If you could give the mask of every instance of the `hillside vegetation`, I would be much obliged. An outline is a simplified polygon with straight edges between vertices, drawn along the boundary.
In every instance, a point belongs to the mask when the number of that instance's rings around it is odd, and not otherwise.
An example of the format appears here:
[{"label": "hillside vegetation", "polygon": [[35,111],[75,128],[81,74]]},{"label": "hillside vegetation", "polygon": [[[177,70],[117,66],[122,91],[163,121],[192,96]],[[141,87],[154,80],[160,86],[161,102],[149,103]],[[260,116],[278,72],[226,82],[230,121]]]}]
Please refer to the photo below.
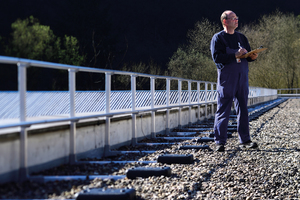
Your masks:
[{"label": "hillside vegetation", "polygon": [[[0,30],[0,54],[12,56],[91,67],[175,76],[206,81],[216,81],[216,69],[211,59],[209,48],[209,43],[213,34],[221,29],[219,18],[220,14],[226,9],[234,10],[240,18],[240,24],[239,31],[247,35],[253,49],[262,45],[269,49],[265,52],[260,54],[258,60],[250,64],[249,80],[252,86],[276,88],[299,87],[299,65],[298,61],[299,43],[299,1],[293,0],[287,2],[277,1],[264,1],[257,4],[245,5],[216,0],[208,1],[181,0],[177,1],[165,0],[142,1],[134,0],[92,0],[88,1],[78,0],[70,0],[43,2],[36,0],[21,1],[13,0],[8,2],[0,8],[0,22],[4,28]],[[68,90],[67,72],[29,68],[28,75],[31,81],[28,86],[28,90]],[[103,76],[86,73],[78,73],[78,90],[95,90],[104,89]],[[0,90],[17,90],[16,67],[1,65]],[[113,77],[113,89],[129,89],[129,79],[121,77]],[[148,79],[142,79],[138,86],[141,89],[149,89]],[[163,89],[165,84],[158,81],[157,87]]]}]

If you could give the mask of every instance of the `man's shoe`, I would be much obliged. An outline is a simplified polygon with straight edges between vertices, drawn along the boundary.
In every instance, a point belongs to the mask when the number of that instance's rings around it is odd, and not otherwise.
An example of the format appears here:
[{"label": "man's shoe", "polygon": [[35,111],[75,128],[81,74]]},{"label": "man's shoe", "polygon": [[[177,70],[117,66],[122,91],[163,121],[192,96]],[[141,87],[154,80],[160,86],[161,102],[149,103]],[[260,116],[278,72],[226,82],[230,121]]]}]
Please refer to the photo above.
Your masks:
[{"label": "man's shoe", "polygon": [[220,152],[224,152],[225,150],[225,148],[224,144],[217,144],[216,151]]},{"label": "man's shoe", "polygon": [[249,142],[242,143],[238,146],[241,148],[248,148],[246,149],[253,148],[257,148],[258,147],[257,143],[251,141],[247,141]]}]

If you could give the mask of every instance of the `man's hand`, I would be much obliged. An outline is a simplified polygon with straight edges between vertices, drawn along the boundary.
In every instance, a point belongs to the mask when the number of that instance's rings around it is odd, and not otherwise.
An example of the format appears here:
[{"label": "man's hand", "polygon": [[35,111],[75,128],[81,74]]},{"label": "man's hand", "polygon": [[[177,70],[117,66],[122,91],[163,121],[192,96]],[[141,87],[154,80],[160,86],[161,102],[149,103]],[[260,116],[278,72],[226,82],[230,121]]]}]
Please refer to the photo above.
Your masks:
[{"label": "man's hand", "polygon": [[245,48],[241,48],[235,53],[235,57],[238,58],[243,55],[247,53],[248,52]]},{"label": "man's hand", "polygon": [[258,53],[253,53],[248,56],[253,60],[256,60],[258,56]]}]

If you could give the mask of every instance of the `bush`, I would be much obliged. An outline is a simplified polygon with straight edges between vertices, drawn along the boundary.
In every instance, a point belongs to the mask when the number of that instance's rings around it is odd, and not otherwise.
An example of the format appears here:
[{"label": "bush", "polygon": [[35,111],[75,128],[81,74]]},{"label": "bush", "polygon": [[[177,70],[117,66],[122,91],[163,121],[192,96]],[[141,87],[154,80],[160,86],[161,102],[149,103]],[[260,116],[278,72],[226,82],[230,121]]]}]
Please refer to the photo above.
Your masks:
[{"label": "bush", "polygon": [[19,19],[11,25],[13,31],[11,35],[12,37],[6,49],[6,54],[10,56],[45,61],[56,62],[65,64],[80,65],[84,60],[84,56],[79,55],[79,50],[78,42],[76,38],[72,36],[66,36],[63,40],[63,44],[61,44],[61,39],[55,36],[53,32],[49,26],[41,25],[38,19],[37,19],[32,16],[24,20]]},{"label": "bush", "polygon": [[259,23],[246,26],[242,28],[241,32],[243,32],[248,38],[252,48],[254,49],[262,45],[268,49],[264,52],[260,53],[257,61],[250,63],[249,74],[249,84],[252,86],[257,86],[271,88],[292,88],[299,87],[300,69],[299,53],[300,49],[299,37],[300,33],[300,20],[292,14],[284,14],[278,11],[270,15],[266,15],[262,17]]},{"label": "bush", "polygon": [[213,35],[219,30],[217,25],[208,21],[206,18],[201,21],[196,23],[194,29],[188,31],[187,35],[188,39],[188,45],[178,48],[171,58],[168,64],[168,70],[170,75],[173,76],[196,80],[207,81],[211,81],[215,82],[217,77],[217,70],[215,65],[211,58],[210,49],[210,42]]}]

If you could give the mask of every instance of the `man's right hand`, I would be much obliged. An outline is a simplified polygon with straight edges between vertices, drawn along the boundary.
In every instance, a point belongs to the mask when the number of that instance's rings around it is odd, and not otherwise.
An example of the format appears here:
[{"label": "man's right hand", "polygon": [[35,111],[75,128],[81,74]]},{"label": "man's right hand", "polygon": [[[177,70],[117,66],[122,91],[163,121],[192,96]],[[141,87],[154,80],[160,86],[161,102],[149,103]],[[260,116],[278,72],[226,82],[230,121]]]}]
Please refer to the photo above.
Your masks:
[{"label": "man's right hand", "polygon": [[249,52],[244,48],[240,48],[235,54],[235,57],[238,58],[243,55]]}]

